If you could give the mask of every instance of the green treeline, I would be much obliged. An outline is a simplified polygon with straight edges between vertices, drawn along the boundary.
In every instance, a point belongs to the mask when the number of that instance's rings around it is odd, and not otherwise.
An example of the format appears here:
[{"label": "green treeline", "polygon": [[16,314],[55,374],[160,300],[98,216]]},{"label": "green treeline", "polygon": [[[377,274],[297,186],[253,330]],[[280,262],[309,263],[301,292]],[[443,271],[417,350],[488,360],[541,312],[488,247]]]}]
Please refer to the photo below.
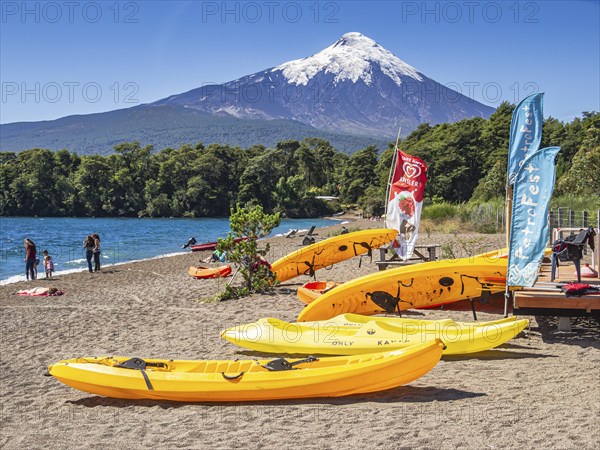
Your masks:
[{"label": "green treeline", "polygon": [[[66,150],[54,152],[46,149],[33,149],[17,153],[0,152],[0,216],[86,216],[209,217],[228,216],[231,207],[237,203],[262,205],[267,212],[280,212],[290,217],[310,217],[334,212],[339,205],[314,198],[320,195],[339,197],[342,204],[356,204],[369,214],[383,214],[385,190],[392,156],[393,143],[379,156],[376,147],[368,147],[350,155],[338,151],[325,140],[311,138],[300,141],[284,141],[269,149],[259,145],[247,149],[216,144],[184,145],[177,149],[169,148],[156,152],[152,146],[142,146],[137,142],[117,144],[112,155],[79,156]],[[405,152],[421,157],[429,166],[426,199],[428,203],[482,201],[504,196],[509,130],[513,105],[504,102],[488,120],[477,118],[433,126],[424,123],[399,144]],[[600,113],[585,113],[568,124],[549,117],[544,123],[542,146],[561,146],[562,150],[558,156],[556,194],[561,195],[600,195]]]}]

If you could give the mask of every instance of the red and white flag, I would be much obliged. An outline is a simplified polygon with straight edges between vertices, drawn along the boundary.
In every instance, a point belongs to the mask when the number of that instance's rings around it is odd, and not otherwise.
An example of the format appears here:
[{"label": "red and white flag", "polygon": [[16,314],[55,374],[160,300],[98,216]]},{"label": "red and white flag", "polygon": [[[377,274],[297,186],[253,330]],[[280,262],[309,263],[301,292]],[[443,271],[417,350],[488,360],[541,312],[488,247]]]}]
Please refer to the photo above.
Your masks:
[{"label": "red and white flag", "polygon": [[427,166],[420,158],[409,155],[398,149],[393,170],[386,213],[386,227],[400,230],[395,240],[392,244],[401,258],[405,260],[412,256],[417,239],[425,186],[427,179]]}]

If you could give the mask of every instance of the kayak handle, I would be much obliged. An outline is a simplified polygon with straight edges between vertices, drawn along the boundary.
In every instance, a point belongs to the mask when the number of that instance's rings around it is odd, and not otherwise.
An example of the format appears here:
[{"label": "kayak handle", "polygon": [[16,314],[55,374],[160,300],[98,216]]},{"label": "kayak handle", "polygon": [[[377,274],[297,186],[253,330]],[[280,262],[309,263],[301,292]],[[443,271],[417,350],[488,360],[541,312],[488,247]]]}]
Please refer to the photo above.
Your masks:
[{"label": "kayak handle", "polygon": [[245,371],[244,373],[243,371],[236,375],[227,375],[223,372],[221,372],[221,373],[223,377],[224,378],[228,380],[234,380],[240,378],[244,375]]}]

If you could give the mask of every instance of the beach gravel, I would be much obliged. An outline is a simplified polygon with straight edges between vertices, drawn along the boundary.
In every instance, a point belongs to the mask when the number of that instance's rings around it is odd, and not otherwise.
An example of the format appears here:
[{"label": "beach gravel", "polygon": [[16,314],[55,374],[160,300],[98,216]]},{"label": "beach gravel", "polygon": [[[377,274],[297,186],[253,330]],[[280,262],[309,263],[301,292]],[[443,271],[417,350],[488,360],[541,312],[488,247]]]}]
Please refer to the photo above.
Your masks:
[{"label": "beach gravel", "polygon": [[[197,280],[187,275],[187,268],[210,254],[203,252],[106,267],[99,273],[58,274],[52,281],[21,282],[0,287],[1,328],[0,345],[0,448],[199,448],[344,448],[537,449],[541,448],[584,449],[600,448],[600,334],[598,325],[590,319],[574,320],[573,333],[557,333],[555,319],[532,317],[531,330],[496,349],[467,357],[445,357],[431,372],[407,386],[383,392],[340,398],[221,404],[186,404],[108,399],[77,391],[43,375],[47,366],[59,360],[81,356],[114,355],[184,359],[221,359],[255,357],[219,337],[221,329],[270,316],[293,322],[304,305],[296,298],[296,288],[310,279],[305,276],[287,281],[269,294],[222,302],[211,301],[229,279]],[[502,247],[504,235],[422,233],[419,243],[440,243],[457,257]],[[377,270],[374,260],[355,258],[316,272],[319,280],[345,281]],[[445,310],[422,310],[409,313],[414,317],[472,320],[469,303],[460,302]],[[271,238],[271,261],[299,248],[302,238]],[[59,297],[21,297],[13,292],[37,286],[54,286],[66,293]],[[501,318],[503,299],[499,295],[488,304],[477,306],[480,321]],[[350,229],[381,228],[384,223],[359,220],[347,225]],[[319,239],[340,231],[339,226],[317,229]]]}]

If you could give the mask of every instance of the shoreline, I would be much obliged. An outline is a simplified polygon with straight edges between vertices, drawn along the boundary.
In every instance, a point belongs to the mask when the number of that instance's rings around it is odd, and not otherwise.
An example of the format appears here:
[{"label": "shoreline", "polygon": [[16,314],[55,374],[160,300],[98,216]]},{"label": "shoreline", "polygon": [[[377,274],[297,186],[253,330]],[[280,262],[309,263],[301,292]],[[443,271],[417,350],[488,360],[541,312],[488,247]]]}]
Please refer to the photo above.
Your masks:
[{"label": "shoreline", "polygon": [[[179,249],[183,251],[173,252],[167,252],[145,258],[135,259],[128,261],[121,261],[101,264],[103,268],[126,264],[152,260],[159,258],[183,255],[190,253],[189,249],[185,250]],[[21,282],[27,282],[24,272],[19,274],[10,275],[6,278],[0,280],[0,286],[9,285]],[[58,276],[62,276],[82,272],[87,272],[87,267],[85,266],[58,270],[53,273],[53,277]],[[38,266],[38,278],[35,280],[45,280],[45,273],[41,262]],[[330,220],[340,222],[347,219],[341,219],[337,217],[318,217],[319,220]],[[262,239],[270,239],[285,235],[284,232],[276,235],[270,236]],[[303,229],[298,232],[305,232],[309,229]],[[309,219],[299,219],[302,220],[311,220]],[[67,217],[65,218],[69,219],[72,217]],[[328,227],[320,227],[324,229]]]},{"label": "shoreline", "polygon": [[[69,276],[79,274],[87,274],[89,273],[86,267],[62,270],[54,272],[52,279],[46,279],[41,263],[38,267],[38,279],[31,281],[27,281],[24,275],[14,275],[6,279],[0,281],[0,286],[8,286],[23,283],[24,289],[26,286],[35,287],[34,283],[45,282],[53,283],[60,277]],[[129,261],[125,261],[113,263],[103,264],[101,269],[108,270],[112,267],[143,263],[155,260],[180,256],[186,256],[194,255],[201,260],[205,258],[212,252],[208,251],[193,252],[187,251],[177,252],[159,255],[152,257]],[[320,219],[334,220],[338,220],[340,223],[336,225],[332,225],[324,227],[317,227],[314,231],[329,231],[341,225],[341,220],[336,218],[324,217]],[[285,238],[284,233],[272,236],[263,238],[258,241],[267,242],[281,238]],[[307,232],[308,228],[304,230],[297,230],[300,232]],[[18,279],[13,278],[18,277]]]},{"label": "shoreline", "polygon": [[[69,275],[83,272],[84,273],[89,273],[87,268],[77,268],[61,270],[53,272],[52,279],[46,279],[42,264],[38,266],[38,277],[35,281],[52,281],[55,277]],[[102,264],[102,269],[120,265],[137,263],[157,259],[172,257],[187,254],[184,252],[178,252],[176,253],[164,254],[142,259],[112,263]],[[23,282],[29,283],[32,281],[27,281],[25,275],[14,275],[6,279],[0,281],[0,286],[3,286]]]}]

